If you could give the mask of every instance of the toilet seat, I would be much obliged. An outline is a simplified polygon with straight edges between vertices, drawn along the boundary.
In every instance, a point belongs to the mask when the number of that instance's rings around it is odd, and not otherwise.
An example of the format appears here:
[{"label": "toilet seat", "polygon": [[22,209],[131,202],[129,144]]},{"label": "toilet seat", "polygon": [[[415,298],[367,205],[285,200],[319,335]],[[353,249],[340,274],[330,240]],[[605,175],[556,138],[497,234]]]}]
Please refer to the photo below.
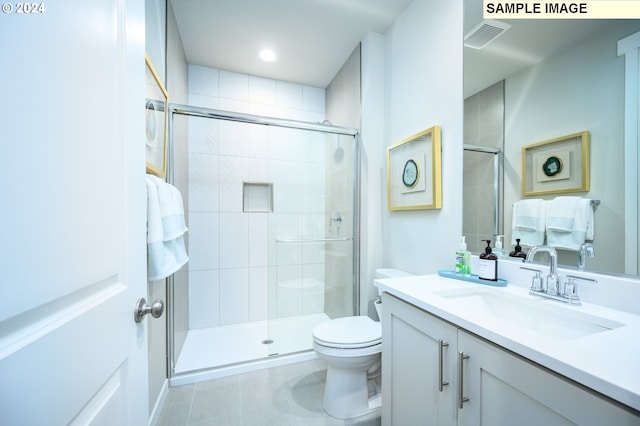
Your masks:
[{"label": "toilet seat", "polygon": [[353,349],[364,348],[377,345],[381,343],[382,337],[381,324],[372,320],[367,316],[356,316],[334,319],[320,324],[314,328],[313,333],[314,340],[317,344],[328,347],[342,349]]}]

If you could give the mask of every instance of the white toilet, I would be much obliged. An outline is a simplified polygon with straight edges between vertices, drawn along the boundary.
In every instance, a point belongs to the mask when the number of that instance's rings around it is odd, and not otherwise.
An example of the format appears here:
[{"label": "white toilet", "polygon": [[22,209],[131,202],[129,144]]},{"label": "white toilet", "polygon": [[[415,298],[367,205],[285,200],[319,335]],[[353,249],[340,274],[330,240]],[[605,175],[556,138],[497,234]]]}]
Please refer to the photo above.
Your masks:
[{"label": "white toilet", "polygon": [[[360,416],[381,408],[380,378],[382,339],[381,324],[366,316],[354,316],[330,320],[320,324],[313,329],[314,349],[320,358],[324,359],[328,364],[323,403],[324,410],[331,416],[344,419]],[[390,278],[412,275],[402,271],[393,269],[377,269],[374,278]],[[379,318],[381,318],[380,303],[376,301],[375,306]]]}]

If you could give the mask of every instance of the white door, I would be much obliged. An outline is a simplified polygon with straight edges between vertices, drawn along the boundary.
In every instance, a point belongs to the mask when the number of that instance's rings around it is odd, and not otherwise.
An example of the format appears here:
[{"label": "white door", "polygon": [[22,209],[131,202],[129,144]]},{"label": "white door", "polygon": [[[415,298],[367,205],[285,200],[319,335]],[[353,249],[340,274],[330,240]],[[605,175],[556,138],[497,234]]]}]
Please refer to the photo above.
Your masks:
[{"label": "white door", "polygon": [[32,3],[5,2],[0,13],[0,260],[0,425],[63,425],[67,424],[140,425],[148,423],[146,320],[136,325],[132,314],[137,298],[146,295],[144,145],[143,103],[144,99],[144,2],[137,0],[69,0]]}]

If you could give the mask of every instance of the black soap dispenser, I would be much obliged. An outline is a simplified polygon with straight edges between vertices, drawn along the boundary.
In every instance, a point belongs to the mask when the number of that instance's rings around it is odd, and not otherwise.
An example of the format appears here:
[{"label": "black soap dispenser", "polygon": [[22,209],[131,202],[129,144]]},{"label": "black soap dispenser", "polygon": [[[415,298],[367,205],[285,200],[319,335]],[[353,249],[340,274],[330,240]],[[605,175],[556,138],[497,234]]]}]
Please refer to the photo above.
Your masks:
[{"label": "black soap dispenser", "polygon": [[516,239],[516,245],[514,250],[509,253],[509,256],[519,258],[526,259],[527,255],[523,250],[522,252],[522,248],[520,245],[520,239]]},{"label": "black soap dispenser", "polygon": [[493,253],[490,244],[492,240],[482,240],[488,243],[484,253],[480,254],[478,264],[478,275],[480,279],[492,281],[498,281],[498,259],[497,255]]}]

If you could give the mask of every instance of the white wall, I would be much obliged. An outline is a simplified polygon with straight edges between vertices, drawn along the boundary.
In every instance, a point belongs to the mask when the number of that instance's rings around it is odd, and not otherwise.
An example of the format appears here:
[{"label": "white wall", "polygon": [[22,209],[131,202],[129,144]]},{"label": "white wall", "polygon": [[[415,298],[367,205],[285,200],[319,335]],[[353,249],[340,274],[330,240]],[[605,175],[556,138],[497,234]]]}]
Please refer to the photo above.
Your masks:
[{"label": "white wall", "polygon": [[166,57],[167,25],[167,6],[165,0],[145,0],[145,52],[149,57],[156,71],[166,88]]},{"label": "white wall", "polygon": [[362,74],[361,65],[361,47],[359,43],[354,49],[351,54],[325,90],[326,94],[326,116],[332,125],[346,127],[355,129],[359,129],[361,124],[361,78]]},{"label": "white wall", "polygon": [[405,12],[385,34],[385,118],[384,145],[377,154],[384,158],[388,146],[420,131],[436,125],[442,128],[442,182],[443,208],[439,210],[426,210],[389,212],[386,207],[386,182],[379,188],[383,195],[382,200],[383,262],[385,267],[393,267],[415,273],[432,273],[440,269],[453,268],[454,253],[458,245],[462,224],[463,84],[462,66],[463,34],[463,4],[461,0],[446,1],[436,0],[414,0]]},{"label": "white wall", "polygon": [[384,74],[385,40],[384,35],[376,33],[367,33],[361,43],[361,147],[361,170],[360,174],[361,184],[360,206],[361,210],[360,219],[360,277],[361,293],[360,314],[376,317],[375,310],[371,302],[377,295],[377,291],[373,286],[375,268],[383,267],[382,251],[383,243],[381,230],[382,224],[382,214],[387,198],[383,198],[384,190],[385,165],[383,153],[384,139]]},{"label": "white wall", "polygon": [[[624,271],[624,166],[623,124],[624,114],[624,60],[616,55],[617,41],[625,36],[638,30],[639,23],[622,21],[614,29],[577,45],[525,71],[506,79],[505,90],[505,233],[510,235],[513,203],[521,198],[521,146],[556,138],[585,130],[590,132],[591,178],[591,191],[569,194],[602,200],[595,214],[595,257],[587,260],[589,269],[617,272]],[[563,252],[559,263],[577,265],[577,253]],[[509,248],[510,238],[505,238],[505,247]],[[537,197],[552,199],[555,195]]]}]

